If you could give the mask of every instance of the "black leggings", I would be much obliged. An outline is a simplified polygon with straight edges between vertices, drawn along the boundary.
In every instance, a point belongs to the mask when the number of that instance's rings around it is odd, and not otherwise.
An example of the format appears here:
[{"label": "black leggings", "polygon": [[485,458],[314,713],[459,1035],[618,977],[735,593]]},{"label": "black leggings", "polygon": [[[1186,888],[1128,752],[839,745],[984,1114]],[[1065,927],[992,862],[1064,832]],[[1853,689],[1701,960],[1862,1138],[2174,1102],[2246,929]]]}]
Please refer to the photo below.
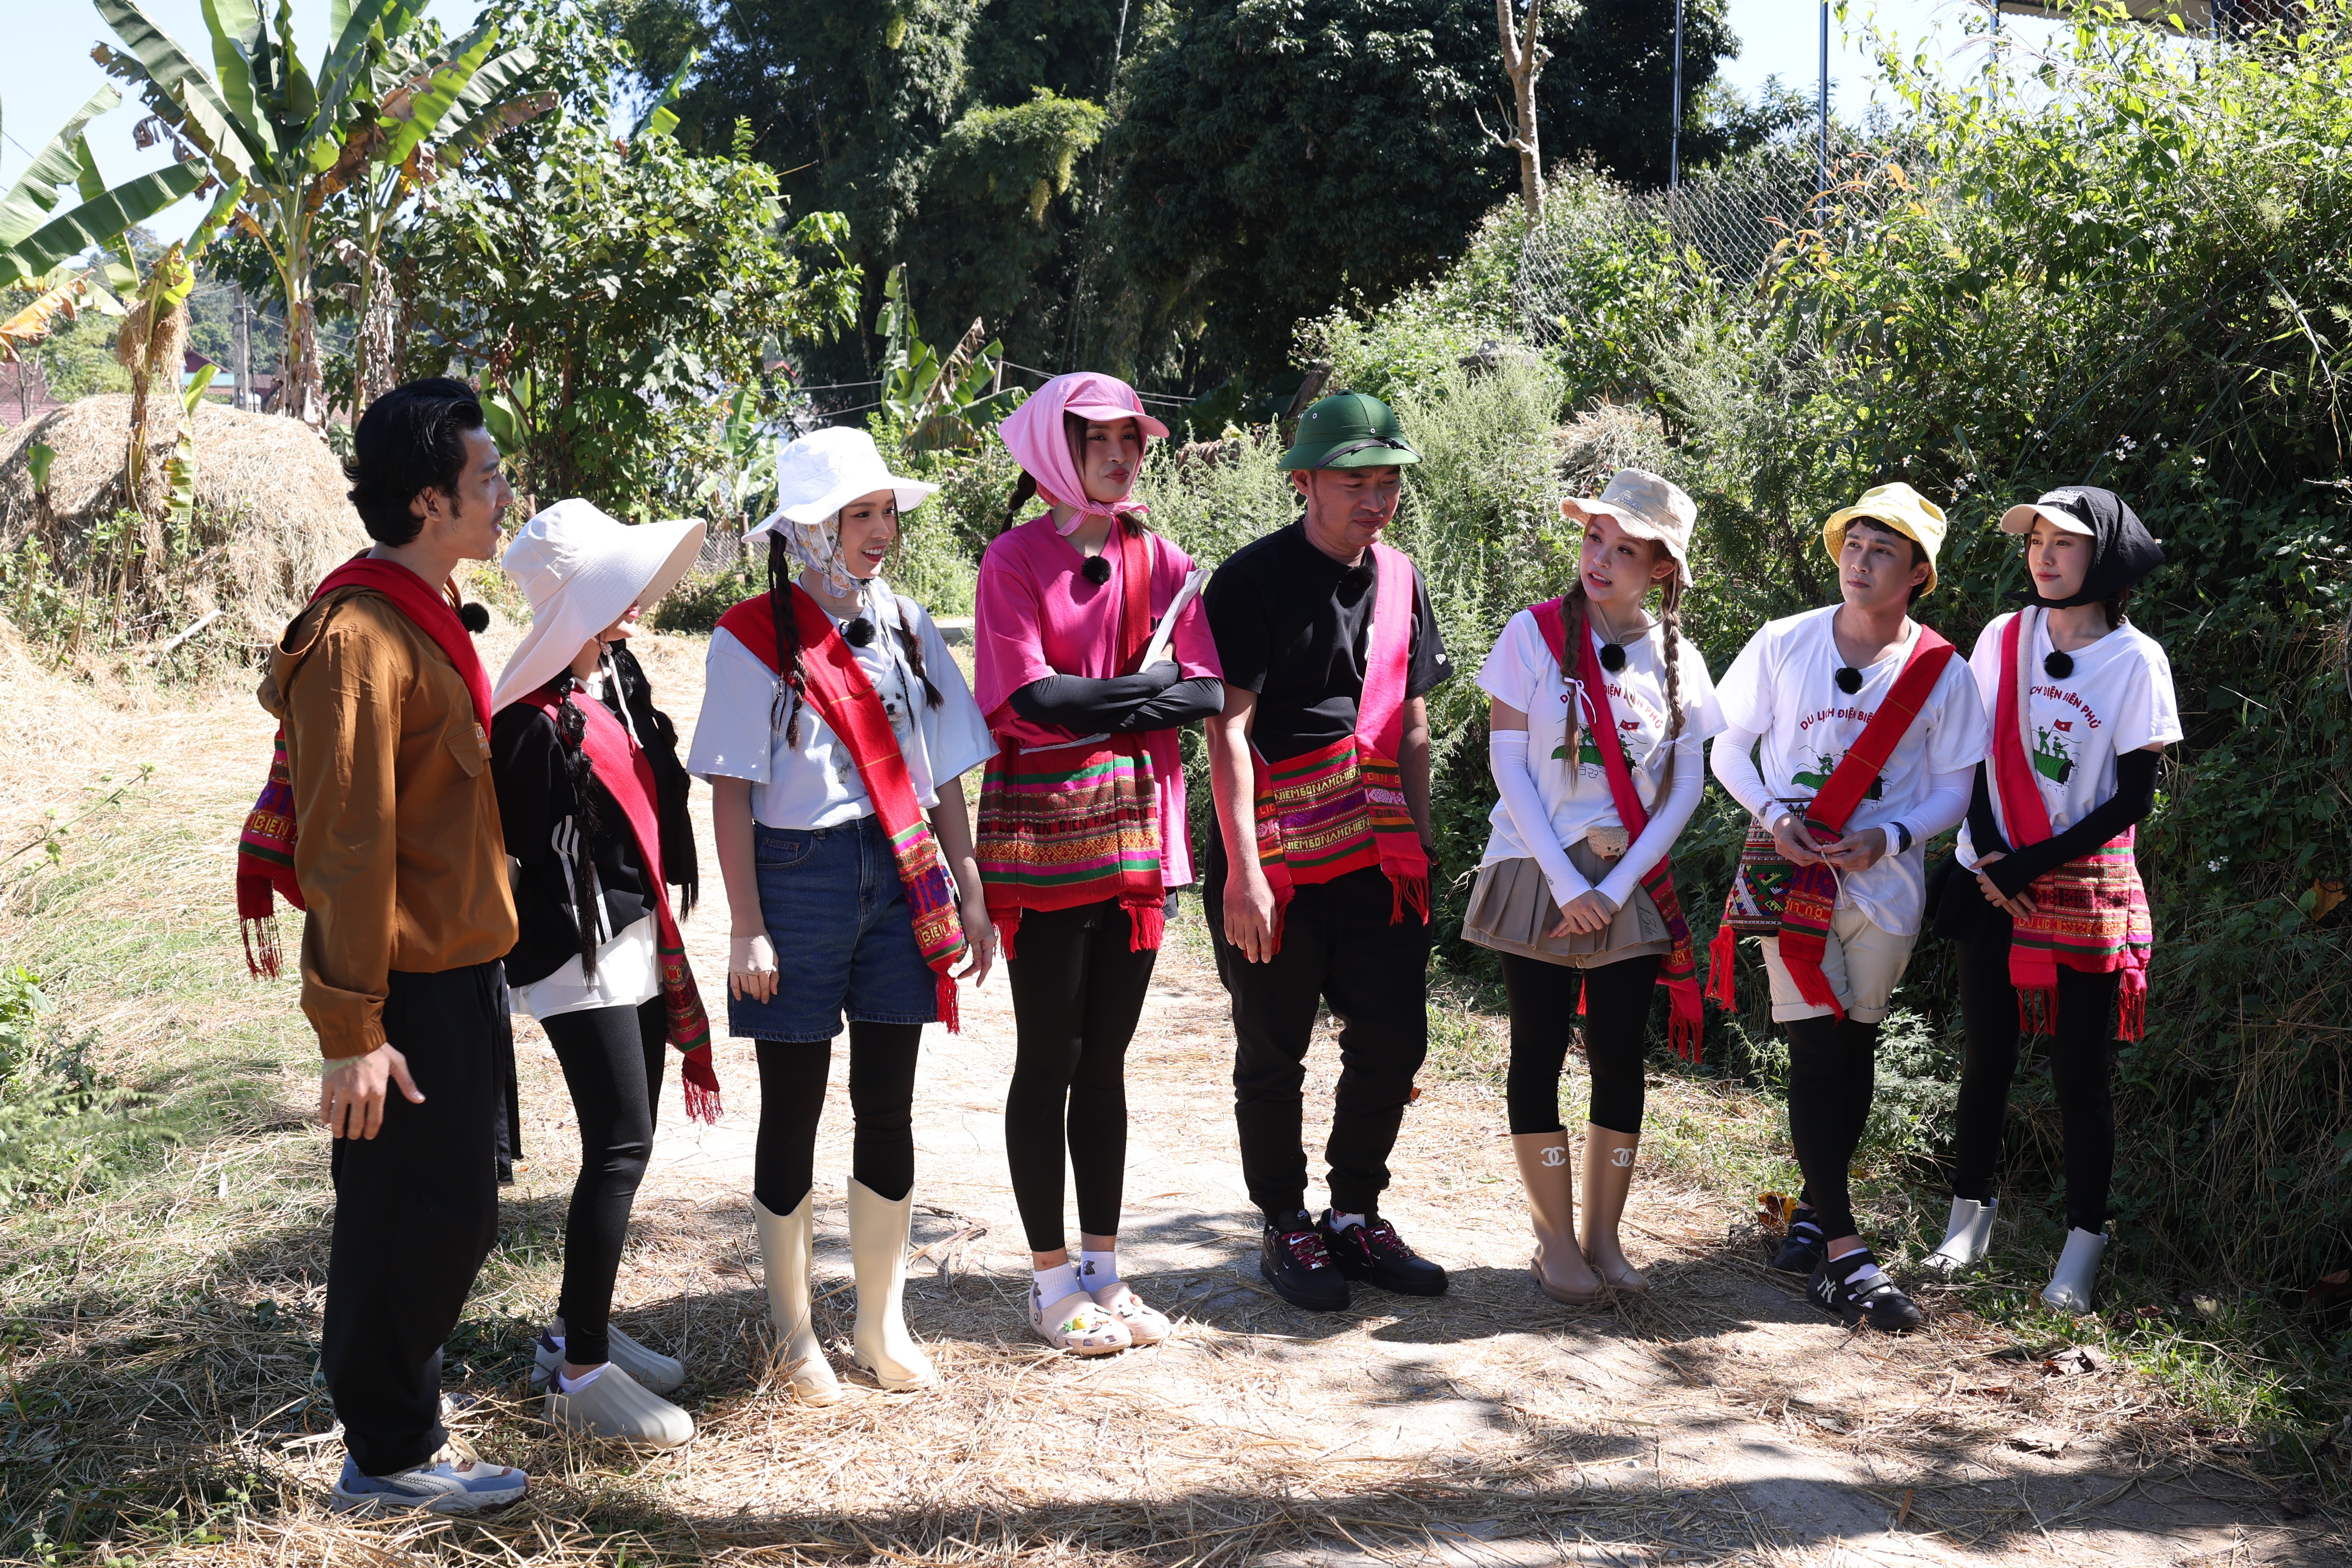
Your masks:
[{"label": "black leggings", "polygon": [[[2019,995],[2009,979],[2008,954],[2013,922],[1993,910],[1958,953],[1958,974],[1966,1044],[1957,1110],[1954,1195],[1986,1202],[1995,1197],[2009,1095],[2020,1052]],[[2068,1221],[2071,1227],[2097,1234],[2106,1222],[2116,1145],[2112,1082],[2113,1037],[2110,1024],[2120,977],[2115,973],[2088,973],[2058,968],[2058,1010],[2049,1050],[2051,1074],[2061,1112]]]},{"label": "black leggings", "polygon": [[1513,1134],[1564,1131],[1559,1106],[1559,1083],[1575,1025],[1580,991],[1587,1007],[1584,1034],[1591,1085],[1588,1122],[1627,1136],[1639,1137],[1643,1114],[1646,1034],[1661,954],[1646,954],[1582,970],[1506,952],[1501,957],[1509,1012],[1511,1050],[1507,1081],[1508,1121]]},{"label": "black leggings", "polygon": [[[896,1202],[910,1193],[914,1173],[911,1105],[922,1025],[852,1021],[848,1025],[850,1070],[848,1085],[854,1118],[852,1175],[878,1196]],[[762,1102],[755,1150],[754,1194],[770,1212],[781,1215],[793,1212],[813,1188],[815,1139],[825,1099],[832,1048],[831,1042],[755,1041]]]},{"label": "black leggings", "polygon": [[578,1365],[593,1365],[609,1360],[608,1317],[634,1199],[650,1158],[667,1045],[665,1001],[658,994],[637,1007],[614,1006],[556,1015],[541,1025],[559,1059],[579,1122],[583,1155],[566,1222],[564,1267],[559,1310],[566,1328],[565,1360]]},{"label": "black leggings", "polygon": [[1787,1095],[1791,1140],[1805,1182],[1801,1200],[1810,1207],[1825,1240],[1859,1234],[1851,1205],[1849,1172],[1868,1121],[1874,1088],[1874,1057],[1881,1026],[1820,1016],[1789,1021],[1787,1027],[1790,1059]]},{"label": "black leggings", "polygon": [[1157,959],[1157,951],[1130,952],[1130,920],[1113,900],[1062,910],[1024,912],[1007,966],[1017,1030],[1017,1053],[1004,1112],[1009,1172],[1029,1245],[1034,1253],[1064,1247],[1063,1174],[1066,1151],[1074,1179],[1080,1231],[1085,1235],[1117,1236],[1120,1221],[1127,1131],[1123,1065]]}]

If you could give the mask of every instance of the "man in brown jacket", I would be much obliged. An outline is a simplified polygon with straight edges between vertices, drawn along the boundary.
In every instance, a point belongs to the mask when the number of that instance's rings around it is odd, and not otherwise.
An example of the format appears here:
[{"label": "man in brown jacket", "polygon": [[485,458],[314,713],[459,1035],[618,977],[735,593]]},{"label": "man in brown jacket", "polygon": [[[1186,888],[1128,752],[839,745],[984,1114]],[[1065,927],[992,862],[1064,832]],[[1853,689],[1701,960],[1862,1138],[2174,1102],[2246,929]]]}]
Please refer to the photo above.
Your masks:
[{"label": "man in brown jacket", "polygon": [[308,910],[301,948],[302,1004],[325,1056],[319,1115],[334,1137],[335,1212],[320,1364],[344,1429],[348,1458],[332,1496],[337,1508],[470,1513],[516,1500],[526,1489],[522,1472],[442,1453],[441,1350],[496,1236],[497,1032],[506,1023],[500,962],[517,938],[486,731],[488,686],[449,581],[457,562],[497,554],[502,511],[514,500],[474,393],[461,383],[440,378],[402,385],[374,401],[358,424],[345,476],[374,549],[338,571],[284,635],[259,695],[283,724],[297,829],[293,868]]}]

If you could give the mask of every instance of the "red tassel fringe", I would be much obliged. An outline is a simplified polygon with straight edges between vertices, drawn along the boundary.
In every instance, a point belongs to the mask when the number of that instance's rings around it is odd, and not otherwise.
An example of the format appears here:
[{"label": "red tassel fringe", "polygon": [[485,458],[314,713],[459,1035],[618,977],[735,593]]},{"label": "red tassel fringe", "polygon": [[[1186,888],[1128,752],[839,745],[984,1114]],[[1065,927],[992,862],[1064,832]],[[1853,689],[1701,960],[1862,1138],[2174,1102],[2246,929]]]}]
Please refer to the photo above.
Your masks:
[{"label": "red tassel fringe", "polygon": [[1685,1061],[1696,1065],[1700,1061],[1703,1049],[1705,1020],[1701,992],[1694,979],[1669,984],[1670,1009],[1669,1038],[1671,1046]]},{"label": "red tassel fringe", "polygon": [[1000,941],[1001,956],[1009,961],[1015,957],[1015,942],[1022,918],[1022,909],[1017,905],[999,913],[992,910],[992,918]]},{"label": "red tassel fringe", "polygon": [[1705,994],[1729,1011],[1737,1011],[1736,993],[1737,933],[1732,926],[1727,921],[1720,924],[1709,945],[1709,977]]},{"label": "red tassel fringe", "polygon": [[684,1055],[682,1060],[681,1085],[686,1109],[690,1120],[714,1125],[723,1113],[719,1081],[715,1072],[710,1047],[706,1045]]},{"label": "red tassel fringe", "polygon": [[1158,951],[1162,944],[1165,921],[1164,903],[1159,900],[1128,906],[1130,921],[1130,952]]},{"label": "red tassel fringe", "polygon": [[270,917],[242,919],[240,924],[249,972],[254,976],[273,979],[281,977],[282,961],[276,918]]},{"label": "red tassel fringe", "polygon": [[2051,985],[2035,987],[2017,986],[2019,1028],[2021,1035],[2030,1037],[2038,1035],[2053,1033],[2058,1015],[2059,994],[2054,981]]},{"label": "red tassel fringe", "polygon": [[1408,907],[1424,922],[1430,918],[1429,882],[1426,875],[1398,877],[1391,875],[1392,897],[1391,924],[1402,924]]},{"label": "red tassel fringe", "polygon": [[2118,990],[2116,1037],[2122,1041],[2137,1042],[2145,1038],[2147,988],[2144,974],[2137,971],[2128,969],[2124,972]]},{"label": "red tassel fringe", "polygon": [[940,1022],[951,1033],[961,1033],[961,1028],[956,982],[950,974],[942,973],[938,975],[938,1009]]}]

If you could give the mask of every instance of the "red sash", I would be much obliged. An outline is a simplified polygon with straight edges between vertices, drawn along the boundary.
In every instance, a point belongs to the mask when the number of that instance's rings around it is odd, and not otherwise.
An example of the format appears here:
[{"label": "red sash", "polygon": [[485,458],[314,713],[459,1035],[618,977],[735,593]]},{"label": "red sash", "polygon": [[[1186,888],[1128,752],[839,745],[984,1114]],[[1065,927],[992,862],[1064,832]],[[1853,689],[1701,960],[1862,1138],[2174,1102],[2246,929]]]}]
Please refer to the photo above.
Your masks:
[{"label": "red sash", "polygon": [[[1695,1063],[1700,1058],[1704,1030],[1704,1013],[1690,930],[1673,881],[1671,855],[1662,857],[1641,879],[1666,925],[1672,945],[1660,970],[1660,981],[1670,993],[1670,1044],[1686,1060]],[[1648,825],[1648,813],[1640,802],[1609,698],[1605,677],[1588,637],[1581,638],[1580,677],[1587,694],[1596,694],[1594,725],[1613,805],[1631,839],[1638,839]],[[1535,620],[1556,661],[1564,662],[1568,638],[1562,599],[1558,598],[1532,606]]]},{"label": "red sash", "polygon": [[1256,848],[1276,905],[1274,938],[1278,952],[1282,916],[1297,885],[1328,882],[1354,870],[1377,866],[1393,885],[1391,923],[1402,923],[1408,908],[1428,919],[1430,865],[1404,797],[1399,763],[1413,618],[1413,567],[1404,553],[1376,541],[1370,546],[1378,578],[1358,718],[1353,732],[1311,752],[1271,764],[1254,748]]},{"label": "red sash", "polygon": [[[276,931],[273,897],[281,897],[297,910],[307,908],[293,868],[298,830],[282,723],[273,739],[273,756],[266,782],[240,834],[236,877],[236,903],[251,973],[276,979],[282,968]],[[487,752],[491,686],[468,632],[457,616],[453,587],[436,593],[415,574],[399,563],[361,553],[329,574],[311,595],[310,603],[342,588],[362,588],[381,594],[439,646],[465,681],[477,715],[478,737]]]},{"label": "red sash", "polygon": [[[1129,917],[1130,951],[1157,951],[1162,940],[1165,891],[1158,787],[1143,734],[1129,733],[1076,745],[1024,747],[1009,735],[998,733],[998,753],[986,763],[978,816],[977,856],[990,913],[1010,959],[1024,910],[1054,910],[1116,899]],[[1121,584],[1115,674],[1136,674],[1150,639],[1153,548],[1150,536],[1115,519],[1109,543],[1119,551]]]},{"label": "red sash", "polygon": [[[1938,633],[1922,624],[1912,654],[1863,731],[1804,811],[1804,824],[1817,840],[1837,838],[1925,704],[1956,650]],[[1816,863],[1791,868],[1780,916],[1779,952],[1784,965],[1807,1004],[1827,1007],[1841,1020],[1845,1013],[1821,967],[1838,890],[1837,875],[1827,866]],[[1711,945],[1709,994],[1727,1008],[1735,1008],[1733,983],[1737,941],[1727,900],[1726,916]]]},{"label": "red sash", "polygon": [[[595,775],[627,817],[650,882],[656,922],[658,967],[665,1001],[669,1042],[683,1053],[682,1089],[689,1119],[714,1123],[721,1111],[719,1081],[712,1063],[710,1029],[670,903],[661,863],[656,787],[650,762],[625,729],[603,703],[575,691],[565,700],[583,716],[582,748]],[[559,704],[545,687],[519,700],[556,721]]]},{"label": "red sash", "polygon": [[[953,966],[969,950],[944,861],[915,795],[898,738],[870,679],[825,612],[797,584],[790,589],[808,700],[851,753],[870,802],[889,840],[912,916],[919,949],[936,976],[940,1018],[951,1032],[960,1028]],[[732,606],[719,624],[779,677],[772,593],[764,593]]]},{"label": "red sash", "polygon": [[[2037,904],[2035,914],[2014,921],[2009,975],[2020,996],[2021,1026],[2029,1032],[2055,1026],[2058,1007],[2057,970],[2061,965],[2085,973],[2118,972],[2118,1037],[2137,1041],[2144,1032],[2147,969],[2152,947],[2152,928],[2134,853],[2136,828],[2129,828],[2090,856],[2037,878],[2030,887]],[[2015,850],[2045,841],[2053,834],[2023,741],[2028,681],[2021,678],[2026,622],[2042,612],[2031,607],[2013,616],[2001,637],[2001,686],[1994,706],[1990,773],[2009,840]]]}]

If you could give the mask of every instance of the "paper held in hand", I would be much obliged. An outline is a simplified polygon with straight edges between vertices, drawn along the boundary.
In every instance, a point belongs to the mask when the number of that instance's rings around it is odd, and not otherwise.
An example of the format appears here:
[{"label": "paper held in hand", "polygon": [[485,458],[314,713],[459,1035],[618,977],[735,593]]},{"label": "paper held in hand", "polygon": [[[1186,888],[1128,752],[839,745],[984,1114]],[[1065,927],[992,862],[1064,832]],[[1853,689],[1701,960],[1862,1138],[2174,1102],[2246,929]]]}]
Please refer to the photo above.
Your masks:
[{"label": "paper held in hand", "polygon": [[[1206,568],[1195,568],[1189,573],[1156,626],[1138,667],[1139,672],[1166,659],[1178,619],[1183,610],[1203,589],[1210,574]],[[1077,738],[1067,743],[1074,746],[1099,744],[1109,738],[1107,733],[1100,732]]]}]

